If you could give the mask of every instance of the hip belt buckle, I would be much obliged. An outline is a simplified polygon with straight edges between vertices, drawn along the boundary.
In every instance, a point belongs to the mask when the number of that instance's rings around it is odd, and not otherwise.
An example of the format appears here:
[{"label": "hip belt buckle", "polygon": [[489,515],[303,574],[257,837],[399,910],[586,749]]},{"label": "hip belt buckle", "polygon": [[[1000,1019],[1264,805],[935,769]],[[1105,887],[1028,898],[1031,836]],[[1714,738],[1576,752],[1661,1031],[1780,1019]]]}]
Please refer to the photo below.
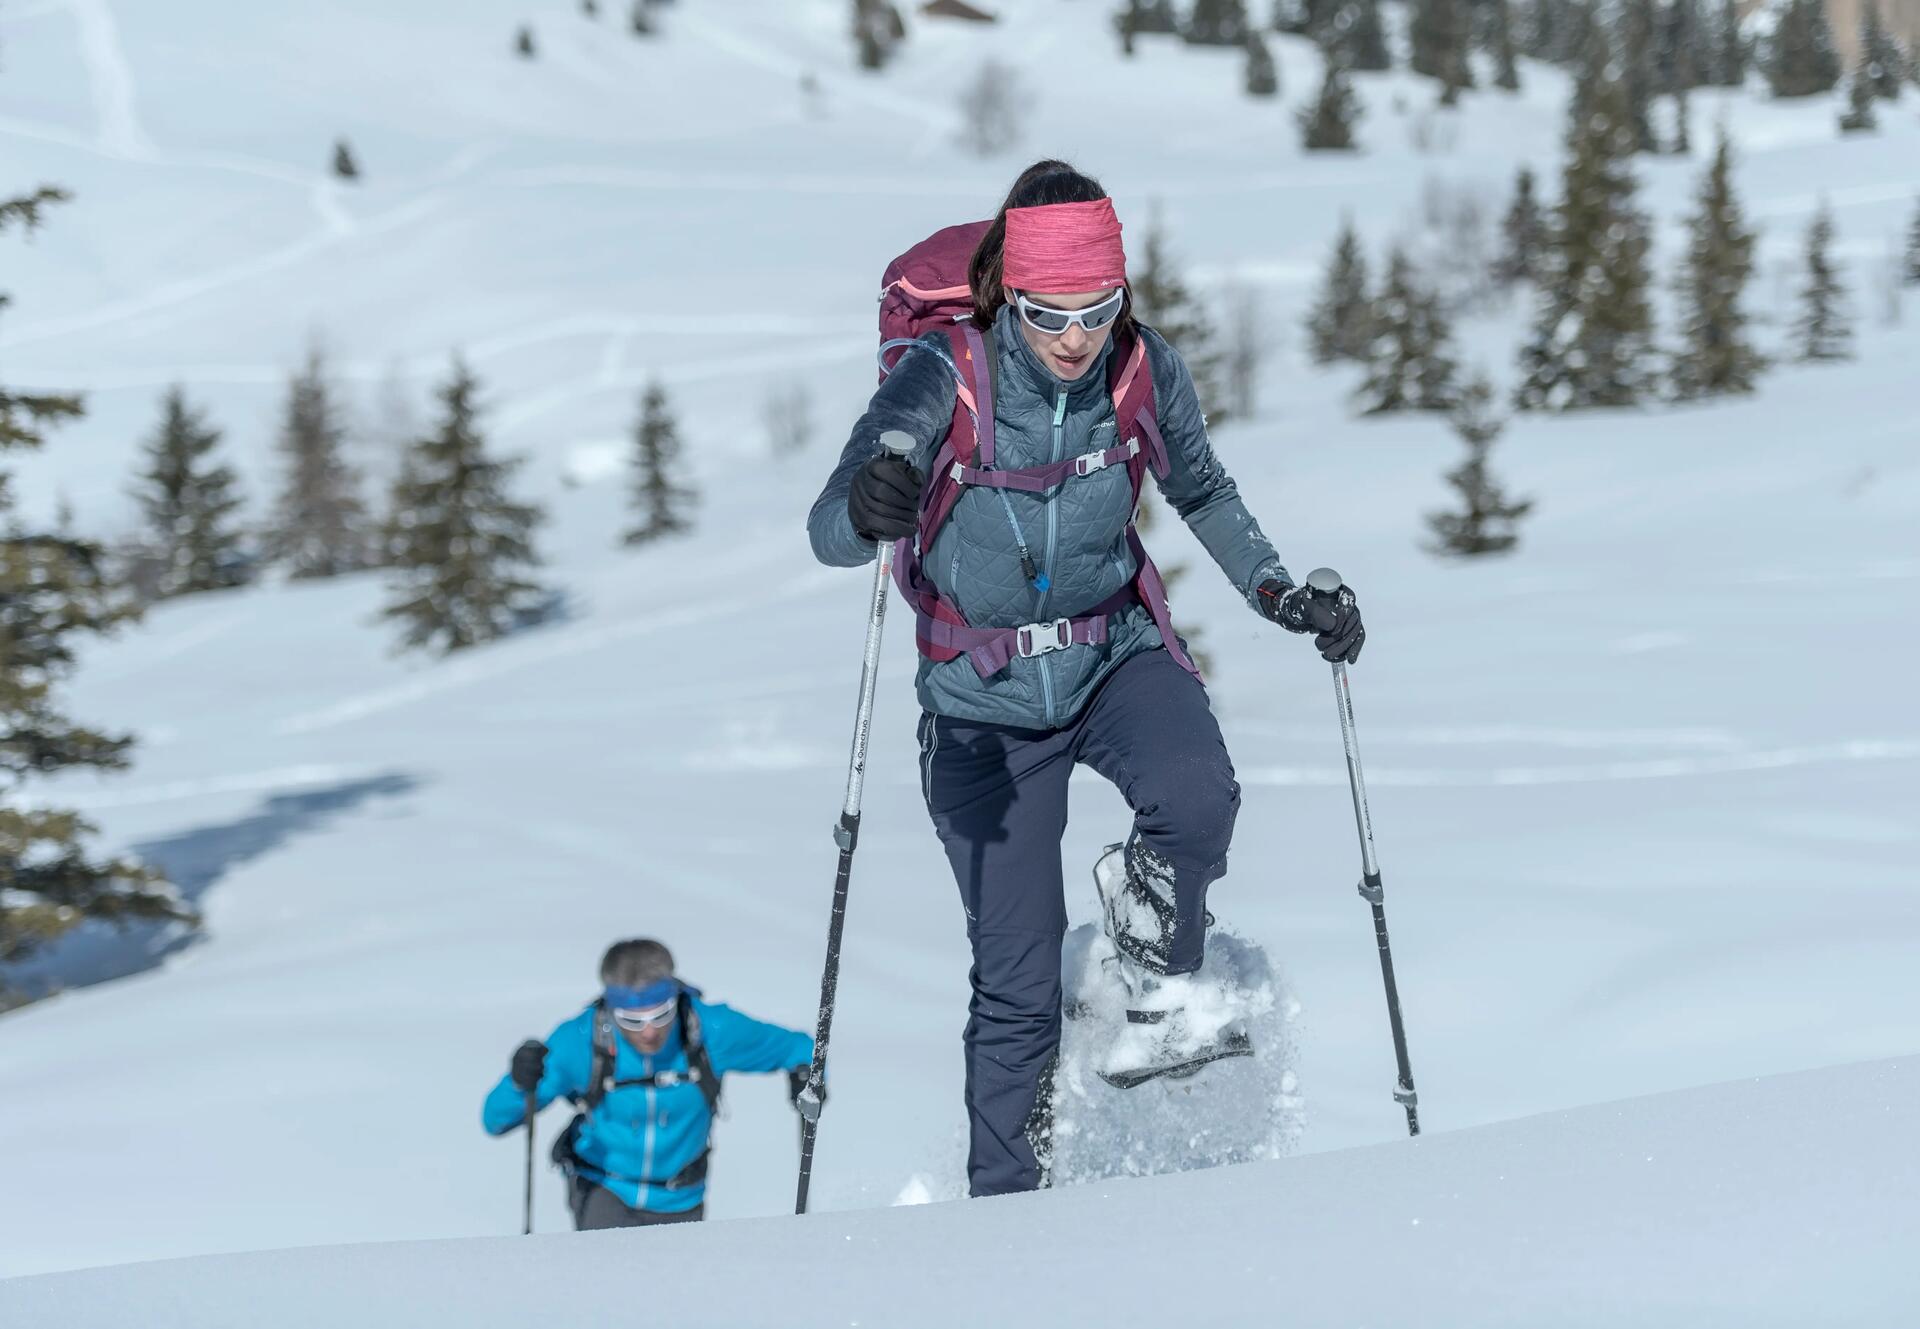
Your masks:
[{"label": "hip belt buckle", "polygon": [[1063,617],[1050,622],[1029,624],[1015,629],[1016,654],[1022,658],[1029,658],[1065,648],[1073,644],[1071,620]]}]

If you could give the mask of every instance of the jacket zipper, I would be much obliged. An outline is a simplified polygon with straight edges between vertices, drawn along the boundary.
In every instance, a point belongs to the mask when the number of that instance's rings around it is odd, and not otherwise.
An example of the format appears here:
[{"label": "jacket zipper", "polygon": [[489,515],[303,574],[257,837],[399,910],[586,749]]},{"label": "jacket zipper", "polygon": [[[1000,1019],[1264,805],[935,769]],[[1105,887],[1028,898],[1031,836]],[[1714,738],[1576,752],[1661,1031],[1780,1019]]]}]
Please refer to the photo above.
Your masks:
[{"label": "jacket zipper", "polygon": [[[1061,459],[1063,423],[1067,405],[1067,390],[1063,387],[1057,391],[1052,423],[1052,444],[1049,462],[1056,463]],[[1050,729],[1055,726],[1055,698],[1052,684],[1050,656],[1044,655],[1039,658],[1046,723]],[[1047,516],[1047,533],[1045,551],[1046,566],[1050,568],[1054,561],[1057,532],[1056,494],[1044,497]],[[1044,617],[1050,592],[1050,582],[1043,580],[1036,583],[1039,590],[1038,615]]]}]

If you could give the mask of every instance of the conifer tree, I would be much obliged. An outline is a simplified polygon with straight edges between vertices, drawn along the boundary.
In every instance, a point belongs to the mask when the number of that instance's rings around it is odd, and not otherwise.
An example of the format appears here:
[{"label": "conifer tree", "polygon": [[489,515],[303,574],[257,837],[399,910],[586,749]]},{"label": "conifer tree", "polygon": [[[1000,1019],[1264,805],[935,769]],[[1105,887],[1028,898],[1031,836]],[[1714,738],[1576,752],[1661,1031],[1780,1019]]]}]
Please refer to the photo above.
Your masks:
[{"label": "conifer tree", "polygon": [[629,11],[629,33],[637,37],[648,37],[654,34],[655,26],[646,0],[632,0]]},{"label": "conifer tree", "polygon": [[404,646],[457,651],[498,638],[534,616],[545,593],[528,575],[539,562],[531,536],[544,517],[537,507],[512,501],[506,487],[520,463],[490,457],[478,426],[477,382],[465,365],[456,359],[450,379],[437,391],[444,413],[434,431],[413,444],[394,490],[387,543],[395,552],[392,597],[383,614],[402,623]]},{"label": "conifer tree", "polygon": [[1674,0],[1660,20],[1660,40],[1658,62],[1663,86],[1669,94],[1678,97],[1706,83],[1712,61],[1708,51],[1707,26],[1702,17],[1698,0]]},{"label": "conifer tree", "polygon": [[1520,282],[1536,282],[1542,272],[1545,248],[1548,242],[1547,227],[1535,193],[1535,177],[1530,167],[1523,165],[1517,171],[1514,196],[1502,222],[1502,250],[1495,262],[1493,277],[1498,285],[1507,286]]},{"label": "conifer tree", "polygon": [[1355,396],[1366,415],[1411,410],[1447,410],[1455,400],[1455,363],[1450,353],[1450,331],[1435,295],[1419,286],[1406,253],[1397,247],[1391,252],[1382,288],[1372,306],[1370,320],[1372,339],[1368,353],[1368,374]]},{"label": "conifer tree", "polygon": [[1171,0],[1128,0],[1127,12],[1135,35],[1177,35],[1180,30],[1179,19]]},{"label": "conifer tree", "polygon": [[598,9],[597,0],[581,0],[581,8],[584,15],[589,18],[597,18],[598,14]]},{"label": "conifer tree", "polygon": [[1393,61],[1379,6],[1379,0],[1347,0],[1336,13],[1332,35],[1327,44],[1342,54],[1349,70],[1379,72],[1392,69]]},{"label": "conifer tree", "polygon": [[1216,425],[1228,418],[1227,402],[1222,389],[1222,366],[1216,331],[1209,322],[1202,307],[1189,290],[1171,254],[1158,206],[1152,209],[1138,267],[1130,262],[1129,285],[1134,316],[1161,334],[1181,355],[1192,375],[1203,412]]},{"label": "conifer tree", "polygon": [[1911,222],[1904,257],[1903,271],[1905,284],[1920,285],[1920,199],[1916,199],[1915,213]]},{"label": "conifer tree", "polygon": [[689,530],[696,493],[678,477],[681,443],[664,387],[657,382],[649,384],[642,398],[641,413],[635,425],[631,501],[636,521],[625,536],[625,544],[634,545]]},{"label": "conifer tree", "polygon": [[360,176],[359,166],[346,139],[342,138],[336,141],[332,162],[333,173],[339,178],[346,180],[357,180]]},{"label": "conifer tree", "polygon": [[1478,377],[1461,392],[1450,413],[1450,423],[1469,451],[1465,462],[1446,476],[1447,483],[1456,491],[1461,505],[1459,511],[1429,513],[1426,520],[1434,538],[1428,551],[1444,556],[1469,557],[1508,552],[1518,543],[1517,525],[1533,508],[1532,499],[1510,499],[1488,468],[1488,453],[1505,423],[1492,410],[1492,388],[1484,377]]},{"label": "conifer tree", "polygon": [[1655,95],[1661,86],[1657,45],[1657,19],[1653,0],[1622,0],[1619,22],[1620,39],[1619,48],[1624,90],[1637,152],[1655,152],[1660,146],[1653,127],[1652,106]]},{"label": "conifer tree", "polygon": [[279,442],[285,473],[263,549],[267,559],[284,564],[295,579],[331,577],[372,566],[371,532],[360,490],[361,478],[346,457],[344,412],[327,379],[324,355],[317,347],[310,349],[305,367],[291,379]]},{"label": "conifer tree", "polygon": [[878,69],[884,67],[906,35],[904,20],[891,0],[853,0],[852,17],[858,63],[865,69]]},{"label": "conifer tree", "polygon": [[[125,858],[93,859],[86,845],[95,829],[75,812],[17,796],[31,781],[76,768],[110,771],[127,768],[133,739],[84,729],[61,713],[54,687],[71,673],[80,641],[108,631],[133,613],[133,606],[114,592],[102,570],[101,549],[66,530],[31,531],[14,510],[9,474],[0,469],[0,736],[0,770],[7,796],[0,804],[0,964],[25,959],[80,923],[93,920],[119,925],[138,920],[191,919],[192,914],[153,871]],[[0,385],[0,455],[43,447],[45,431],[83,414],[82,400],[71,394],[15,391]],[[20,196],[0,197],[0,237],[15,230],[29,234],[43,223],[46,210],[69,197],[57,188],[42,186]],[[9,300],[0,292],[0,311]]]},{"label": "conifer tree", "polygon": [[1490,0],[1486,7],[1488,28],[1486,45],[1495,62],[1494,86],[1507,91],[1517,91],[1520,86],[1512,18],[1508,0]]},{"label": "conifer tree", "polygon": [[1470,35],[1468,0],[1412,0],[1409,32],[1411,48],[1410,67],[1417,73],[1439,79],[1449,91],[1474,86],[1467,55]]},{"label": "conifer tree", "polygon": [[244,577],[239,567],[242,534],[231,522],[241,505],[232,468],[215,463],[212,455],[222,434],[207,423],[203,413],[189,407],[182,388],[175,386],[164,397],[161,423],[145,446],[145,459],[136,496],[148,523],[147,554],[153,566],[153,593],[160,598],[239,585]]},{"label": "conifer tree", "polygon": [[1257,97],[1272,97],[1278,94],[1279,86],[1277,66],[1263,36],[1257,30],[1249,32],[1246,47],[1245,87],[1248,94]]},{"label": "conifer tree", "polygon": [[1323,365],[1338,360],[1364,361],[1371,345],[1372,305],[1366,287],[1366,264],[1361,244],[1350,216],[1344,218],[1319,296],[1308,318],[1307,329],[1313,362]]},{"label": "conifer tree", "polygon": [[1708,44],[1711,58],[1710,81],[1719,86],[1738,87],[1744,83],[1747,69],[1747,45],[1741,26],[1738,0],[1722,0]]},{"label": "conifer tree", "polygon": [[1304,148],[1309,151],[1349,151],[1355,148],[1353,131],[1362,111],[1342,61],[1336,53],[1330,51],[1325,54],[1325,68],[1320,92],[1313,105],[1301,107],[1296,113]]},{"label": "conifer tree", "polygon": [[1874,77],[1869,59],[1863,53],[1856,64],[1848,86],[1848,108],[1839,116],[1839,128],[1844,133],[1868,132],[1878,128],[1873,106],[1876,97]]},{"label": "conifer tree", "polygon": [[1883,22],[1877,0],[1865,0],[1862,10],[1859,41],[1860,51],[1870,77],[1875,95],[1886,100],[1897,100],[1908,65],[1907,56],[1899,41],[1892,36]]},{"label": "conifer tree", "polygon": [[517,54],[523,58],[532,58],[537,54],[533,30],[528,26],[523,26],[518,29],[515,41],[515,49]]},{"label": "conifer tree", "polygon": [[1753,272],[1754,234],[1747,226],[1732,190],[1730,145],[1723,129],[1719,136],[1713,160],[1702,178],[1697,197],[1697,209],[1688,220],[1689,245],[1676,284],[1680,318],[1681,346],[1675,354],[1670,376],[1674,394],[1683,399],[1752,391],[1765,362],[1749,341],[1746,316],[1739,303]]},{"label": "conifer tree", "polygon": [[1798,358],[1803,361],[1827,361],[1851,358],[1852,337],[1846,292],[1832,263],[1830,251],[1835,229],[1830,209],[1823,201],[1808,231],[1806,245],[1806,284],[1800,293],[1801,311],[1795,323],[1795,342]]},{"label": "conifer tree", "polygon": [[1572,99],[1561,199],[1553,211],[1545,269],[1539,278],[1535,329],[1520,353],[1523,378],[1514,401],[1519,410],[1635,405],[1653,385],[1652,315],[1647,296],[1649,224],[1636,205],[1631,159],[1637,144],[1624,86],[1607,64],[1604,35],[1595,32],[1596,51],[1587,71],[1584,93]]},{"label": "conifer tree", "polygon": [[1249,29],[1244,0],[1195,0],[1182,34],[1188,45],[1237,46],[1246,42]]},{"label": "conifer tree", "polygon": [[1775,97],[1785,98],[1814,95],[1830,91],[1840,82],[1841,70],[1823,0],[1780,0],[1776,25],[1767,42],[1762,65]]}]

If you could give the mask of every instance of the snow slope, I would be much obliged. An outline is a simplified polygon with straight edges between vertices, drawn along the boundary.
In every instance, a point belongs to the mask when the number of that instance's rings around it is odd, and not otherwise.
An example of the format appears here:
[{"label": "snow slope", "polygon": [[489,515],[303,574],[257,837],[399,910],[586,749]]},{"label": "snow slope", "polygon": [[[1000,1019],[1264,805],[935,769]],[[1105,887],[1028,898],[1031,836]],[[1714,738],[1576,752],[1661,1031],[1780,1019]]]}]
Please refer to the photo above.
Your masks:
[{"label": "snow slope", "polygon": [[[87,389],[92,412],[21,469],[23,502],[110,535],[132,519],[125,478],[161,388],[178,378],[209,403],[262,501],[280,381],[319,331],[368,417],[367,462],[388,469],[383,382],[418,416],[455,345],[485,377],[494,441],[529,458],[524,489],[550,505],[549,574],[573,599],[567,621],[452,661],[392,657],[377,579],[260,588],[172,603],[89,655],[70,695],[76,715],[143,736],[132,774],[46,788],[169,870],[206,912],[202,938],[80,936],[27,977],[73,989],[0,1020],[0,1275],[267,1246],[505,1234],[519,1224],[519,1141],[482,1137],[477,1105],[514,1044],[577,1010],[607,940],[657,933],[710,992],[766,1019],[812,1020],[867,579],[810,563],[802,514],[871,385],[872,286],[887,257],[941,224],[988,211],[1028,153],[1066,154],[1103,177],[1136,227],[1155,198],[1196,277],[1251,283],[1279,338],[1256,417],[1218,430],[1218,449],[1296,572],[1331,562],[1358,588],[1373,631],[1354,684],[1424,1123],[1434,1132],[1692,1084],[1914,1052],[1918,1046],[1920,507],[1913,378],[1920,332],[1882,324],[1869,281],[1920,185],[1920,126],[1902,102],[1879,135],[1836,142],[1831,107],[1698,96],[1702,126],[1723,114],[1743,153],[1738,186],[1765,230],[1755,308],[1784,315],[1792,285],[1776,276],[1820,196],[1833,201],[1863,326],[1857,363],[1777,370],[1750,402],[1514,423],[1495,456],[1503,477],[1539,501],[1518,558],[1443,567],[1416,547],[1457,446],[1436,420],[1353,421],[1344,376],[1309,369],[1296,332],[1330,236],[1351,211],[1374,253],[1412,225],[1430,176],[1502,199],[1517,162],[1552,174],[1563,88],[1550,71],[1440,117],[1416,80],[1366,77],[1362,156],[1302,159],[1285,105],[1247,105],[1234,56],[1154,44],[1122,63],[1092,3],[1020,6],[995,30],[923,27],[902,66],[874,79],[848,70],[838,0],[677,3],[659,46],[586,25],[571,2],[259,5],[46,0],[0,6],[3,179],[63,181],[78,196],[26,250],[9,244],[0,382]],[[1326,668],[1197,566],[1177,594],[1215,659],[1214,696],[1247,796],[1219,915],[1266,950],[1291,1001],[1289,1119],[1307,1153],[1389,1140],[1403,1132]],[[918,801],[907,634],[896,621],[887,647],[814,1197],[837,1211],[958,1187],[967,952],[949,878]],[[657,373],[671,389],[706,497],[697,536],[640,554],[619,549],[622,441],[640,383]],[[716,1217],[777,1215],[790,1205],[795,1130],[778,1085],[732,1087],[711,1194]],[[992,54],[1037,77],[1022,151],[985,163],[957,155],[933,70]],[[1093,856],[1125,828],[1119,798],[1085,783],[1065,848],[1073,918],[1093,918]],[[799,375],[812,387],[818,438],[801,457],[767,461],[759,400]],[[1697,161],[1640,165],[1668,263]],[[1519,306],[1463,327],[1469,358],[1507,372]],[[342,132],[368,172],[353,189],[321,174]],[[1280,42],[1288,101],[1309,94],[1314,57]],[[1250,1185],[1226,1176],[1164,1183],[1169,1199]],[[1090,114],[1088,90],[1124,89],[1135,115]],[[541,1175],[539,1226],[565,1224],[554,1178]],[[513,61],[511,31],[531,17],[543,57]],[[1204,557],[1163,522],[1162,563]]]},{"label": "snow slope", "polygon": [[488,1329],[550,1323],[561,1306],[569,1324],[620,1322],[643,1297],[648,1320],[709,1326],[981,1325],[992,1324],[1419,1326],[1423,1329],[1495,1329],[1499,1326],[1901,1326],[1920,1302],[1920,1269],[1910,1257],[1920,1233],[1920,1144],[1910,1126],[1920,1061],[1908,1058],[1714,1086],[1307,1158],[976,1202],[639,1232],[342,1247],[152,1263],[0,1282],[0,1315],[10,1324],[210,1329],[245,1326]]}]

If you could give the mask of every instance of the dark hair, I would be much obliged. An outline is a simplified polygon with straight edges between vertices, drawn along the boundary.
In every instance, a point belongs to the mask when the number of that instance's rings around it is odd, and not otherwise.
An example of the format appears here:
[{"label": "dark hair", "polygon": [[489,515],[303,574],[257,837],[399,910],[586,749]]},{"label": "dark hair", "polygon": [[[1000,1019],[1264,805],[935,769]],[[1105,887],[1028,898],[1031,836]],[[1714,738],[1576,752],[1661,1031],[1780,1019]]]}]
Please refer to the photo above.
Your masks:
[{"label": "dark hair", "polygon": [[673,975],[674,963],[668,948],[658,941],[650,939],[631,939],[618,942],[608,949],[603,957],[600,973],[602,985],[640,988]]},{"label": "dark hair", "polygon": [[[983,329],[990,326],[1003,303],[1003,265],[1007,210],[1011,208],[1094,201],[1109,197],[1098,181],[1062,161],[1047,158],[1027,167],[1015,180],[987,232],[983,235],[969,263],[969,279],[974,305],[973,323]],[[1134,329],[1130,291],[1123,303],[1122,312],[1111,327],[1116,343],[1132,336]]]}]

